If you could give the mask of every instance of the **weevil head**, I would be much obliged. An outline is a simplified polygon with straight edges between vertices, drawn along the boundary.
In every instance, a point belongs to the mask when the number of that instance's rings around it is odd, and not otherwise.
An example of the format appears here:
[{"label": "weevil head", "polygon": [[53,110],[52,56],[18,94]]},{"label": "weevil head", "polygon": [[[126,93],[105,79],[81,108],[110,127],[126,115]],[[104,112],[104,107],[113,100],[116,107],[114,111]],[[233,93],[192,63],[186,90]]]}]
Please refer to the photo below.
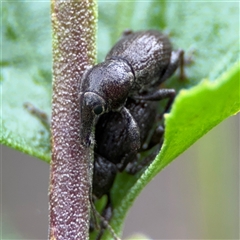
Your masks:
[{"label": "weevil head", "polygon": [[86,72],[83,78],[80,91],[81,97],[80,96],[81,116],[81,137],[84,145],[90,145],[93,141],[94,128],[99,116],[110,111],[119,111],[124,105],[131,89],[134,79],[134,75],[131,70],[128,64],[123,61],[109,60],[95,66]]},{"label": "weevil head", "polygon": [[86,146],[90,146],[90,144],[94,142],[93,141],[94,127],[99,116],[105,112],[106,112],[106,103],[104,99],[100,96],[97,94],[93,92],[85,92],[83,95],[82,93],[80,97],[81,105],[81,125],[80,127],[81,131],[80,135],[81,133],[82,144]]}]

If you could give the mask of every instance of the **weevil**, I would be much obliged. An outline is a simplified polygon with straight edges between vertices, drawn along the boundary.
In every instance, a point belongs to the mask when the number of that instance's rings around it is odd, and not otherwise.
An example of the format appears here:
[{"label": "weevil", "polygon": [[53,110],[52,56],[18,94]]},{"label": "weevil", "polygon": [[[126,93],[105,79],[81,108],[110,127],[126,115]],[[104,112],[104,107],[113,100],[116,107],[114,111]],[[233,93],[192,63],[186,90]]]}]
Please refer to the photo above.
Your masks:
[{"label": "weevil", "polygon": [[[149,135],[157,118],[157,101],[164,99],[168,99],[164,112],[168,111],[173,101],[175,94],[175,89],[159,89],[159,85],[171,76],[175,71],[183,62],[183,50],[173,51],[170,42],[166,36],[159,32],[154,30],[149,31],[131,32],[125,32],[122,37],[109,52],[106,57],[104,62],[96,65],[85,72],[80,89],[81,112],[82,124],[80,128],[82,143],[86,148],[95,143],[94,152],[93,194],[96,198],[100,198],[104,195],[108,195],[108,202],[103,211],[103,215],[106,220],[110,220],[112,213],[112,206],[110,192],[113,182],[118,171],[122,171],[127,168],[130,173],[134,174],[148,163],[152,161],[156,154],[155,152],[146,158],[142,164],[138,163],[139,153],[158,144],[161,146],[161,139],[163,132],[161,126],[156,128],[151,137],[146,148],[145,142]],[[99,240],[102,234],[102,230],[98,237]]]},{"label": "weevil", "polygon": [[132,141],[136,142],[135,149],[138,149],[140,143],[138,130],[135,122],[128,110],[124,106],[128,97],[145,100],[160,100],[165,98],[169,99],[167,110],[170,106],[175,96],[175,91],[172,89],[159,89],[158,86],[172,75],[183,60],[183,51],[179,50],[173,51],[168,37],[155,30],[133,32],[129,31],[124,33],[123,36],[115,45],[106,56],[105,61],[94,66],[85,72],[81,83],[80,92],[81,114],[82,120],[80,128],[82,144],[87,147],[94,143],[94,129],[98,119],[103,114],[111,111],[118,112],[128,119],[129,125],[129,133],[132,137]]},{"label": "weevil", "polygon": [[[103,210],[102,215],[106,221],[109,221],[112,215],[112,209],[113,209],[110,192],[117,173],[126,169],[129,173],[134,174],[145,167],[147,165],[154,159],[162,144],[163,128],[162,126],[157,126],[158,120],[157,102],[153,102],[128,98],[125,106],[133,117],[134,118],[139,129],[140,137],[140,146],[138,151],[133,151],[132,148],[131,136],[129,136],[126,126],[128,125],[127,119],[118,112],[111,112],[103,114],[99,119],[96,125],[95,137],[94,160],[93,189],[93,196],[98,199],[105,195],[107,196],[107,203]],[[158,145],[157,149],[140,162],[140,157],[139,153],[147,151],[157,145]],[[103,223],[103,225],[97,239],[100,239],[105,227]]]},{"label": "weevil", "polygon": [[[159,131],[157,127],[153,134],[151,131],[155,125],[154,123],[158,120],[157,109],[157,102],[148,102],[141,100],[135,100],[129,97],[125,106],[136,121],[140,136],[140,143],[137,151],[132,150],[135,143],[131,141],[131,137],[128,133],[128,120],[118,112],[110,112],[102,115],[96,125],[95,139],[96,143],[94,149],[95,158],[94,165],[95,163],[93,182],[93,193],[97,198],[101,198],[105,193],[106,195],[111,188],[113,179],[116,173],[125,170],[126,166],[138,158],[137,153],[140,152],[145,151],[160,143],[161,137],[163,131]],[[149,135],[153,135],[153,138],[149,140]],[[155,135],[159,134],[157,141]],[[152,139],[154,139],[154,144],[152,140]]]}]

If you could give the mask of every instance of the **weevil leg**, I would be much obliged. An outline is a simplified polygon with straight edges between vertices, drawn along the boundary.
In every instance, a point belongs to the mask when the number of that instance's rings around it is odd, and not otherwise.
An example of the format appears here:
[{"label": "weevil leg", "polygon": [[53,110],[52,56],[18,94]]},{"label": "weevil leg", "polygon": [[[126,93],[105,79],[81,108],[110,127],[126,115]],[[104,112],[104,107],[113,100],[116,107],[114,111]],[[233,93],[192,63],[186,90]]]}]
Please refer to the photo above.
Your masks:
[{"label": "weevil leg", "polygon": [[100,231],[97,236],[96,240],[100,240],[102,236],[104,233],[105,229],[108,229],[111,233],[113,237],[114,240],[120,240],[112,228],[109,224],[109,222],[112,216],[113,212],[113,208],[111,200],[111,198],[110,194],[107,194],[107,199],[108,197],[107,203],[100,217],[101,221],[101,227]]},{"label": "weevil leg", "polygon": [[185,51],[181,50],[182,51],[179,57],[179,64],[180,70],[179,79],[182,80],[186,79],[186,76],[184,68],[185,66],[184,52]]},{"label": "weevil leg", "polygon": [[89,228],[90,232],[94,231],[94,229],[99,230],[100,228],[99,223],[98,225],[97,217],[99,214],[96,209],[94,204],[95,200],[96,197],[92,194],[92,190],[90,190],[89,198],[91,209],[90,223],[90,227]]},{"label": "weevil leg", "polygon": [[125,37],[133,33],[133,30],[129,29],[125,29],[122,33],[122,37]]},{"label": "weevil leg", "polygon": [[164,113],[168,112],[172,104],[175,97],[176,93],[174,89],[158,89],[157,91],[144,95],[134,96],[134,99],[137,99],[151,101],[159,101],[165,99],[169,99],[163,112],[161,115],[161,117]]},{"label": "weevil leg", "polygon": [[139,155],[127,166],[126,170],[129,174],[133,174],[133,175],[140,171],[149,165],[155,158],[161,148],[163,141],[164,128],[161,125],[157,127],[152,135],[148,145],[147,148],[143,149],[143,151],[146,151],[151,149],[157,145],[158,145],[157,149],[141,161],[139,161]]},{"label": "weevil leg", "polygon": [[181,50],[172,51],[171,55],[170,62],[166,70],[162,76],[161,76],[156,84],[156,86],[160,85],[161,83],[165,81],[170,77],[171,77],[178,67],[180,68],[180,79],[185,79],[184,66],[184,51],[180,49]]},{"label": "weevil leg", "polygon": [[93,190],[93,194],[99,199],[104,195],[108,193],[109,190],[112,186],[115,179],[115,177],[117,173],[117,169],[116,165],[109,161],[103,157],[96,153],[94,155],[94,163],[93,178],[93,182],[92,186]]},{"label": "weevil leg", "polygon": [[124,171],[130,160],[134,158],[134,157],[137,153],[137,151],[133,151],[135,152],[132,152],[124,156],[124,157],[121,161],[121,163],[117,164],[118,171],[120,172]]},{"label": "weevil leg", "polygon": [[96,153],[94,153],[94,159],[93,178],[92,185],[90,191],[90,200],[92,211],[92,215],[90,227],[90,231],[94,230],[95,229],[99,229],[99,226],[97,220],[96,220],[98,215],[99,215],[96,209],[95,208],[94,203],[95,199],[99,199],[104,195],[105,195],[109,194],[109,190],[112,186],[116,175],[117,173],[117,169],[116,165],[112,163],[100,155]]},{"label": "weevil leg", "polygon": [[129,151],[121,160],[117,165],[117,167],[118,171],[122,172],[124,170],[130,159],[135,156],[137,152],[140,148],[141,147],[140,136],[139,128],[136,122],[132,116],[127,108],[123,107],[121,111],[120,112],[123,118],[127,120],[127,132],[129,139],[128,138],[130,146]]},{"label": "weevil leg", "polygon": [[139,157],[137,158],[127,166],[126,171],[128,173],[134,175],[142,170],[150,164],[155,158],[159,151],[159,148],[153,152],[141,161],[139,161]]},{"label": "weevil leg", "polygon": [[97,235],[96,240],[100,240],[106,229],[108,229],[111,233],[113,237],[114,240],[120,240],[117,235],[113,229],[109,224],[109,222],[112,216],[113,210],[110,194],[108,192],[107,197],[107,203],[104,209],[103,210],[101,216],[99,213],[96,209],[94,205],[92,205],[92,211],[95,216],[99,218],[100,222],[100,227],[96,222],[94,226],[92,223],[92,230],[90,227],[90,231],[93,231],[95,227],[96,230],[100,230],[100,231]]},{"label": "weevil leg", "polygon": [[[96,153],[94,155],[94,160],[93,183],[93,187],[92,185],[93,192],[93,196],[91,199],[92,217],[90,227],[90,231],[94,230],[95,229],[100,229],[100,231],[97,237],[97,239],[101,239],[102,236],[106,228],[107,228],[111,231],[114,236],[116,235],[111,227],[108,223],[112,216],[112,209],[113,209],[110,195],[109,190],[112,186],[117,172],[117,168],[116,165],[107,160],[103,157]],[[94,203],[93,205],[94,199],[92,198],[95,198],[100,199],[103,195],[107,195],[107,203],[103,210],[102,214],[100,215],[95,208]],[[97,216],[100,220],[100,228],[97,220]]]},{"label": "weevil leg", "polygon": [[153,133],[146,149],[143,150],[149,150],[156,146],[158,144],[159,144],[159,148],[160,150],[163,142],[164,128],[164,127],[160,125],[160,126],[157,127]]},{"label": "weevil leg", "polygon": [[136,122],[127,108],[123,107],[120,112],[123,118],[127,120],[128,124],[127,125],[128,129],[127,129],[129,137],[130,142],[131,144],[131,148],[132,152],[133,152],[137,151],[140,147],[140,135],[139,128]]}]

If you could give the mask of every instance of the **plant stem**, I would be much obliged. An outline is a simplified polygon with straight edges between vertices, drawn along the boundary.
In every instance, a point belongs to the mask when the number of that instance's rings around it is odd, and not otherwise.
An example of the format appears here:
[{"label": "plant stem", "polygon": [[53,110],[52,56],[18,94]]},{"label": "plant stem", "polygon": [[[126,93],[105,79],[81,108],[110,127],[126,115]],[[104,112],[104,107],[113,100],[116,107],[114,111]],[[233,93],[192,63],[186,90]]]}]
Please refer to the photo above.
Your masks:
[{"label": "plant stem", "polygon": [[80,127],[81,121],[79,95],[79,86],[84,70],[95,63],[96,10],[96,4],[94,0],[72,0],[68,1],[52,0],[52,16],[53,38],[53,86],[52,109],[51,131],[52,135],[52,155],[49,194],[50,201],[49,205],[50,209],[49,239],[76,240],[85,240],[89,238],[89,229],[90,207],[89,197],[91,193],[93,155],[91,147],[87,149],[80,145]]}]

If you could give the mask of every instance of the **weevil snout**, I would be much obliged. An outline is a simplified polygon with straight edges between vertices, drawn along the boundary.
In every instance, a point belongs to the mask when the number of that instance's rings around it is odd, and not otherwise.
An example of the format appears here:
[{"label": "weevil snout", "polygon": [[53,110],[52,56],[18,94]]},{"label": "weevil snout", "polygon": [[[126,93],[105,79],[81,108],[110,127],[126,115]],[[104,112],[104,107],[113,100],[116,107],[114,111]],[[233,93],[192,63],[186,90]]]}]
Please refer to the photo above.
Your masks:
[{"label": "weevil snout", "polygon": [[84,92],[86,93],[81,93],[80,101],[81,107],[81,120],[80,133],[83,145],[88,146],[91,144],[92,135],[94,134],[94,128],[97,118],[102,114],[107,111],[106,103],[104,99],[102,97],[95,93],[91,92]]}]

